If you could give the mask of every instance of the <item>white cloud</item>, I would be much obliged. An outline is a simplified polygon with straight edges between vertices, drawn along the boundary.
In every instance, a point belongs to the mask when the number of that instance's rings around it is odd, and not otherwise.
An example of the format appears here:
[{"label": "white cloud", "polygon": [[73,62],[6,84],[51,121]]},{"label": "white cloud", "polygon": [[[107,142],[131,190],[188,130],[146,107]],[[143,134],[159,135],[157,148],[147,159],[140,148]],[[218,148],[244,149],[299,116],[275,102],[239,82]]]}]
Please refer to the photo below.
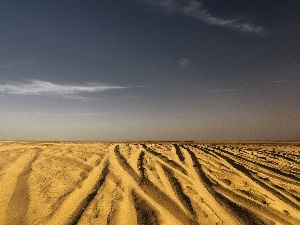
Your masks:
[{"label": "white cloud", "polygon": [[117,89],[127,88],[129,87],[116,86],[112,85],[108,85],[100,83],[93,83],[75,84],[71,85],[57,84],[45,81],[35,80],[30,80],[26,83],[20,83],[0,84],[0,93],[4,94],[21,95],[36,95],[43,96],[41,95],[50,96],[58,96],[70,98],[77,98],[77,97],[81,98],[78,94],[103,92],[105,91]]},{"label": "white cloud", "polygon": [[237,30],[248,33],[254,33],[259,34],[264,33],[264,29],[262,26],[258,26],[250,23],[241,21],[237,19],[230,19],[220,18],[212,15],[208,10],[203,8],[201,1],[193,0],[187,0],[181,3],[177,0],[143,0],[143,1],[151,3],[162,8],[170,13],[174,13],[183,15],[206,23],[210,25],[219,26]]}]

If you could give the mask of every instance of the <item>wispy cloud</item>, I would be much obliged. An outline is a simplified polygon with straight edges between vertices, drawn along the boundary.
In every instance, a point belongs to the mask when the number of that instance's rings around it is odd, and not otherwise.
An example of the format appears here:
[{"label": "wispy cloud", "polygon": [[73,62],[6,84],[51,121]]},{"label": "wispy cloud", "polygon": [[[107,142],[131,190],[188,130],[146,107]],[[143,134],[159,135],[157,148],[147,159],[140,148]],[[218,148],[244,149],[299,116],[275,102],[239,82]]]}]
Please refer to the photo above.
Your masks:
[{"label": "wispy cloud", "polygon": [[218,90],[212,90],[207,92],[214,93],[225,93],[230,92],[243,91],[243,89],[222,89]]},{"label": "wispy cloud", "polygon": [[100,116],[104,116],[119,115],[124,115],[127,113],[123,113],[119,112],[121,113],[109,112],[93,112],[91,113],[76,113],[68,114],[68,116],[78,116],[87,117]]},{"label": "wispy cloud", "polygon": [[182,69],[187,69],[189,67],[190,63],[191,62],[187,59],[183,57],[178,61],[179,68]]},{"label": "wispy cloud", "polygon": [[265,31],[264,27],[253,24],[236,19],[229,19],[217,17],[212,15],[208,10],[204,8],[201,1],[193,0],[177,1],[179,0],[142,0],[142,1],[150,3],[159,7],[170,13],[180,14],[197,20],[203,22],[210,25],[223,27],[232,29],[247,33],[263,34]]},{"label": "wispy cloud", "polygon": [[287,80],[277,80],[273,81],[273,83],[289,83],[291,81]]},{"label": "wispy cloud", "polygon": [[8,69],[18,67],[22,67],[28,65],[26,66],[30,65],[36,61],[34,58],[30,58],[26,59],[20,59],[3,62],[0,62],[0,69]]},{"label": "wispy cloud", "polygon": [[16,83],[0,84],[0,93],[4,94],[21,95],[56,96],[64,97],[69,98],[81,98],[80,94],[91,93],[97,93],[112,90],[118,89],[129,88],[129,87],[110,85],[98,83],[70,84],[70,85],[51,83],[51,82],[36,80],[28,80],[28,83]]}]

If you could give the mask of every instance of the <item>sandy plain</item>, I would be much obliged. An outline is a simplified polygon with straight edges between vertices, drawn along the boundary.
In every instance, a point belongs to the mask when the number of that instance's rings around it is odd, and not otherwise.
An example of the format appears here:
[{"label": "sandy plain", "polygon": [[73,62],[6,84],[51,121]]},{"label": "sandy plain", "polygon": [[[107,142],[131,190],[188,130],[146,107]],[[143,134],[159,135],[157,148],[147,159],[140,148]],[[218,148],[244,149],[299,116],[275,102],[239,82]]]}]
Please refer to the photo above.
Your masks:
[{"label": "sandy plain", "polygon": [[52,225],[67,224],[122,224],[126,225],[145,224],[163,224],[167,225],[186,224],[247,224],[251,225],[258,224],[291,224],[296,225],[300,224],[300,144],[254,144],[231,143],[223,144],[183,142],[179,143],[118,143],[48,142],[0,142],[0,224],[7,225],[30,224]]}]

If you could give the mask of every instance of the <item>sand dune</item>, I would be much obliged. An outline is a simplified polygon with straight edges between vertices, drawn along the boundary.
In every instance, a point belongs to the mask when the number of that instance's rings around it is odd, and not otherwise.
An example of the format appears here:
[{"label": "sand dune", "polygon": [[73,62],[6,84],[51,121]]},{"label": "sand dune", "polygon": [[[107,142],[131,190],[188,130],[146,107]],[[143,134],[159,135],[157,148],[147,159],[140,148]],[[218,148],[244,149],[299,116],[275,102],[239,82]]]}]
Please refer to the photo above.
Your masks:
[{"label": "sand dune", "polygon": [[241,224],[277,224],[300,224],[300,144],[233,144],[159,143],[111,143],[55,142],[51,143],[39,142],[0,142],[0,224],[6,225],[25,224],[57,225],[62,224],[162,224],[226,224],[230,225]]}]

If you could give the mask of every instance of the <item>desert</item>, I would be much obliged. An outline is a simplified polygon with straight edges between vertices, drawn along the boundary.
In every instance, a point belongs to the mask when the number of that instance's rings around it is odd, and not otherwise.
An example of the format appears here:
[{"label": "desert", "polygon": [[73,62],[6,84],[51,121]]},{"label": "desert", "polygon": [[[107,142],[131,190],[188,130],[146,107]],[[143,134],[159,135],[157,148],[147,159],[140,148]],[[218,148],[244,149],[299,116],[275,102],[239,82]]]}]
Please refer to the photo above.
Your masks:
[{"label": "desert", "polygon": [[0,225],[300,225],[300,0],[87,0],[0,0]]},{"label": "desert", "polygon": [[252,224],[288,224],[292,225],[300,224],[300,145],[296,143],[283,144],[231,143],[223,144],[184,142],[143,142],[132,143],[86,142],[0,142],[0,224],[6,225],[17,224],[155,224]]}]

